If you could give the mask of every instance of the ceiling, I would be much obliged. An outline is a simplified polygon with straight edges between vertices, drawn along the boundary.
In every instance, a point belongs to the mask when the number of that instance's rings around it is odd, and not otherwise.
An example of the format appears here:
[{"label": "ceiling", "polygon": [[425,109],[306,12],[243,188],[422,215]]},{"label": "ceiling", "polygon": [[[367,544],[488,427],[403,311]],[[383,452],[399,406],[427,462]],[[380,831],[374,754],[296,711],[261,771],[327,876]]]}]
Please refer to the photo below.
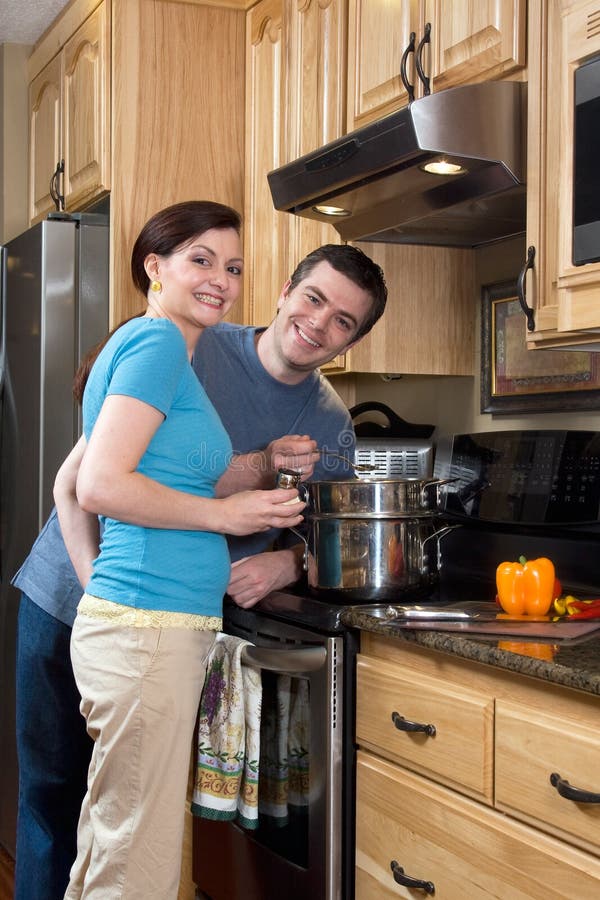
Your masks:
[{"label": "ceiling", "polygon": [[34,44],[69,0],[0,0],[0,43]]}]

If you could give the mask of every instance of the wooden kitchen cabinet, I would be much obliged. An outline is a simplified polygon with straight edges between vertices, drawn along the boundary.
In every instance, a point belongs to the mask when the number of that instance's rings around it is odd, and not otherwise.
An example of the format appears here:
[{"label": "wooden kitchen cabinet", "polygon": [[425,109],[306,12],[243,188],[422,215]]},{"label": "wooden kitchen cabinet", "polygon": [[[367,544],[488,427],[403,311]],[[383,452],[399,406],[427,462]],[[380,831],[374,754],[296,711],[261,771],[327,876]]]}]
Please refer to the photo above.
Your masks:
[{"label": "wooden kitchen cabinet", "polygon": [[346,0],[290,0],[262,0],[248,11],[246,26],[246,107],[245,296],[244,320],[249,324],[266,326],[272,320],[281,288],[298,263],[308,252],[325,243],[341,243],[333,227],[274,210],[266,175],[269,171],[341,135],[344,129],[345,93],[339,88],[345,84],[346,58]]},{"label": "wooden kitchen cabinet", "polygon": [[[148,217],[167,205],[190,199],[214,200],[243,211],[244,133],[244,79],[245,11],[239,8],[171,0],[113,0],[113,109],[112,142],[113,164],[111,202],[113,297],[115,318],[130,315],[140,308],[140,297],[131,284],[130,257],[135,238]],[[241,299],[233,311],[241,316]]]},{"label": "wooden kitchen cabinet", "polygon": [[[58,52],[30,82],[29,93],[30,140],[29,207],[30,224],[38,221],[50,212],[58,209],[72,211],[110,188],[110,4],[105,0],[91,12]],[[44,51],[35,53],[30,63],[30,75]],[[82,16],[89,11],[90,3],[81,4]]]},{"label": "wooden kitchen cabinet", "polygon": [[[362,633],[357,666],[357,742],[359,746],[357,771],[356,900],[414,896],[412,890],[395,882],[391,862],[409,876],[434,885],[435,896],[447,900],[506,897],[561,900],[598,897],[600,890],[600,806],[567,801],[550,785],[550,774],[557,772],[572,785],[599,793],[597,758],[600,747],[600,710],[599,697],[374,634]],[[434,734],[398,730],[391,714],[435,728]]]},{"label": "wooden kitchen cabinet", "polygon": [[507,699],[498,699],[496,703],[496,807],[541,829],[556,834],[580,847],[600,855],[600,804],[570,802],[560,795],[550,782],[547,774],[555,772],[572,786],[598,792],[600,781],[598,769],[599,737],[597,723],[592,726],[578,720],[577,716],[566,718]]},{"label": "wooden kitchen cabinet", "polygon": [[530,7],[529,55],[530,59],[528,102],[527,245],[534,249],[533,267],[528,270],[526,281],[526,302],[533,311],[534,329],[527,331],[528,345],[533,348],[556,347],[600,348],[600,262],[574,266],[572,260],[573,207],[574,109],[574,73],[579,66],[600,54],[600,35],[597,2],[577,2],[573,0],[531,0]]},{"label": "wooden kitchen cabinet", "polygon": [[[493,798],[493,698],[489,695],[461,687],[457,689],[447,685],[441,686],[436,679],[421,675],[418,692],[411,678],[407,679],[395,664],[360,656],[357,669],[357,742],[396,761],[490,804]],[[434,726],[436,733],[433,737],[425,734],[417,735],[399,730],[394,721],[395,715],[410,721],[417,721]]]},{"label": "wooden kitchen cabinet", "polygon": [[430,42],[423,44],[422,59],[424,74],[430,78],[430,90],[438,90],[473,82],[504,77],[524,68],[526,61],[526,0],[489,0],[475,4],[466,0],[397,0],[383,4],[377,0],[350,0],[349,13],[348,100],[348,132],[407,105],[409,97],[400,74],[402,56],[409,44],[411,33],[415,34],[415,52],[407,56],[407,79],[414,87],[415,98],[423,96],[425,87],[416,72],[415,61],[419,44],[426,35],[426,26],[430,25]]},{"label": "wooden kitchen cabinet", "polygon": [[[35,47],[29,61],[31,84],[54,58],[61,57],[63,89],[68,93],[61,112],[70,139],[65,154],[66,183],[68,211],[85,208],[96,194],[110,188],[110,326],[141,310],[144,301],[131,283],[130,258],[136,236],[147,219],[164,206],[190,199],[216,200],[243,211],[244,181],[244,90],[245,0],[224,0],[224,4],[169,0],[104,0],[100,5],[92,0],[72,0]],[[41,132],[36,121],[30,144],[32,172],[41,173],[42,146],[37,139]],[[110,158],[110,178],[91,190],[85,179],[103,167],[94,162],[97,155],[104,163]],[[52,122],[53,92],[49,81],[40,106],[40,124]],[[93,43],[90,27],[96,15],[113,36],[102,45]],[[40,217],[46,213],[40,198],[45,189],[40,175],[36,211]],[[99,58],[108,57],[110,78],[103,78]],[[110,128],[104,127],[99,117],[110,114]],[[98,92],[101,82],[109,95],[102,98]],[[94,96],[94,113],[84,106]]]},{"label": "wooden kitchen cabinet", "polygon": [[477,288],[475,271],[476,257],[470,249],[462,249],[362,242],[357,245],[383,268],[388,288],[388,301],[385,313],[370,332],[345,354],[344,367],[336,370],[346,372],[445,375],[472,375],[474,371],[474,354]]},{"label": "wooden kitchen cabinet", "polygon": [[[497,812],[370,754],[359,751],[357,769],[357,805],[356,900],[385,900],[400,897],[428,896],[427,886],[431,884],[433,896],[442,900],[497,900],[501,898],[539,900],[593,900],[600,887],[600,860],[501,815]],[[391,865],[423,884],[420,888],[412,889],[395,882]]]},{"label": "wooden kitchen cabinet", "polygon": [[[343,135],[345,131],[347,30],[347,0],[295,0],[284,5],[284,78],[285,90],[283,107],[286,119],[283,130],[283,163],[289,162]],[[333,226],[303,218],[289,217],[289,275],[301,259],[317,247],[330,243],[341,244],[341,239]]]},{"label": "wooden kitchen cabinet", "polygon": [[56,209],[55,202],[50,193],[50,183],[62,157],[61,115],[62,77],[62,57],[56,56],[29,85],[29,117],[30,127],[29,178],[29,216],[31,225],[51,211]]},{"label": "wooden kitchen cabinet", "polygon": [[275,315],[276,302],[288,273],[287,246],[291,216],[274,209],[266,176],[268,171],[282,164],[282,144],[281,135],[285,113],[281,102],[283,94],[283,0],[261,0],[246,14],[246,132],[244,253],[245,257],[244,282],[244,323],[267,326]]}]

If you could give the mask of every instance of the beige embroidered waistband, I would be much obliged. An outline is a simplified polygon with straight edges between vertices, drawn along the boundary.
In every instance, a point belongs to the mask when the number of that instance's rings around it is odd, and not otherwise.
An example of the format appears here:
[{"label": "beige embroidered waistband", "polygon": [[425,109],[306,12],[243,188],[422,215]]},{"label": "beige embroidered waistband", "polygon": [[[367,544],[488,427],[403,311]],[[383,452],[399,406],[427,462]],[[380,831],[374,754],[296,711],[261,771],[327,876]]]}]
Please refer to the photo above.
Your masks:
[{"label": "beige embroidered waistband", "polygon": [[143,609],[124,605],[90,595],[84,593],[77,607],[78,613],[96,619],[107,620],[124,627],[180,628],[194,630],[222,631],[222,618],[218,617],[170,611]]}]

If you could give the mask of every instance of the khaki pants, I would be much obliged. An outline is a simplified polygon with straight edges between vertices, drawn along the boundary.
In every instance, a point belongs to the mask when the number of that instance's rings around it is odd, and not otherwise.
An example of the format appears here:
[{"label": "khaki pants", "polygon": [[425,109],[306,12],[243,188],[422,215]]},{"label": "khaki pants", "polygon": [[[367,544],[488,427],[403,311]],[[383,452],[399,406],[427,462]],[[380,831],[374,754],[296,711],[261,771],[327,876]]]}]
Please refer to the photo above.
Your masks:
[{"label": "khaki pants", "polygon": [[81,710],[95,743],[88,778],[88,790],[82,806],[78,830],[78,851],[64,900],[175,900],[178,891],[186,793],[191,744],[206,668],[206,659],[214,643],[215,633],[174,628],[124,627],[78,614],[73,628],[71,653],[77,684],[82,697]]}]

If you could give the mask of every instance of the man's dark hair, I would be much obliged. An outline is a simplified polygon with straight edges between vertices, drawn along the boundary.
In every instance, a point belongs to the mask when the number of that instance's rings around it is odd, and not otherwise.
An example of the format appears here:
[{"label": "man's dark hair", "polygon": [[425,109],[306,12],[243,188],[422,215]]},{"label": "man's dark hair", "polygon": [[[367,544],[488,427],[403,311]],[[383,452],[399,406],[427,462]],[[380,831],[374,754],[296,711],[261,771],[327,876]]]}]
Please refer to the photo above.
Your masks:
[{"label": "man's dark hair", "polygon": [[364,321],[360,326],[354,339],[359,339],[369,332],[384,312],[387,300],[387,288],[383,271],[380,266],[358,248],[350,245],[327,244],[320,247],[310,253],[299,263],[290,279],[290,290],[296,287],[298,283],[308,277],[316,265],[324,261],[370,294],[372,301],[371,307]]}]

